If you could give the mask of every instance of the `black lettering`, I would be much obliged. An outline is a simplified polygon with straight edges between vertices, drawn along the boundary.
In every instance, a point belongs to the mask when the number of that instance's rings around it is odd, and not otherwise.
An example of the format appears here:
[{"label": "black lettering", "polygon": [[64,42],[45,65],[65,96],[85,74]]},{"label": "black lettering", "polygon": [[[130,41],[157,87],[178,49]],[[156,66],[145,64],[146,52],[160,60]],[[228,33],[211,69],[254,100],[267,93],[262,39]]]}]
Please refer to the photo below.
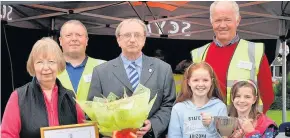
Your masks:
[{"label": "black lettering", "polygon": [[201,120],[201,116],[194,116],[192,117],[188,117],[189,122],[190,121],[193,120]]},{"label": "black lettering", "polygon": [[192,134],[191,133],[190,138],[206,138],[206,134]]}]

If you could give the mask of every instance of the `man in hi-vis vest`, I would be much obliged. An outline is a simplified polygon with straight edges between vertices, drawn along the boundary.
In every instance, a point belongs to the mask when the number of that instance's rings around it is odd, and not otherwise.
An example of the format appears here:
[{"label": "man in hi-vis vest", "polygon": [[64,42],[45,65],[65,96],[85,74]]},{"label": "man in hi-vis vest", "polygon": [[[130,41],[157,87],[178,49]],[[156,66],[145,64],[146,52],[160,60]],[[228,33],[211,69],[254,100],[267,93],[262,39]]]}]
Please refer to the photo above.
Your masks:
[{"label": "man in hi-vis vest", "polygon": [[202,47],[195,49],[191,51],[192,58],[194,63],[202,61],[205,61],[211,65],[216,73],[219,80],[221,89],[223,93],[227,100],[227,104],[231,103],[230,102],[230,91],[233,84],[235,80],[247,79],[251,79],[257,84],[260,91],[261,99],[259,99],[260,108],[265,113],[270,107],[274,100],[274,93],[272,85],[271,73],[269,64],[266,56],[264,53],[264,45],[261,43],[255,43],[240,39],[237,33],[237,28],[240,22],[241,18],[239,12],[239,8],[237,3],[233,1],[216,1],[211,4],[210,9],[210,19],[215,35],[212,42]]},{"label": "man in hi-vis vest", "polygon": [[58,78],[61,82],[65,88],[69,89],[74,91],[78,100],[87,100],[88,93],[91,82],[92,73],[94,67],[101,64],[105,62],[105,61],[97,59],[92,58],[86,55],[85,51],[88,43],[88,35],[86,27],[80,21],[76,20],[72,20],[65,22],[61,28],[60,33],[59,41],[62,48],[64,57],[66,61],[66,69],[62,73],[58,75]]}]

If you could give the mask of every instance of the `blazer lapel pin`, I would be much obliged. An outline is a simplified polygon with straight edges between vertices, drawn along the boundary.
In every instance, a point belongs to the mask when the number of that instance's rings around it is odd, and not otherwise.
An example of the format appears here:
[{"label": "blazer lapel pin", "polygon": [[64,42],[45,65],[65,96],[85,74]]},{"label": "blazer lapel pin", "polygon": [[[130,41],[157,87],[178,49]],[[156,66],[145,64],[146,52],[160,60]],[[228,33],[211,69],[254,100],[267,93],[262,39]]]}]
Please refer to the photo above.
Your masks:
[{"label": "blazer lapel pin", "polygon": [[149,69],[150,74],[152,71],[152,69]]}]

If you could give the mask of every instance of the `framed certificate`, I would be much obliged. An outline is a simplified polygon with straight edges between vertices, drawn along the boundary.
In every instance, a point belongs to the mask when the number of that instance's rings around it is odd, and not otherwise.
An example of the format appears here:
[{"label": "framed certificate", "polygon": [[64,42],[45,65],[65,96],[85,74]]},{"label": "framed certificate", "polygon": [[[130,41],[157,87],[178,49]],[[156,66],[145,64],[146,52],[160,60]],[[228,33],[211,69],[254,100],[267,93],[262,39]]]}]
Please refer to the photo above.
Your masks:
[{"label": "framed certificate", "polygon": [[43,127],[40,129],[41,133],[41,138],[99,138],[99,134],[97,124],[95,123],[85,123],[81,124],[65,125],[60,126],[48,127]]}]

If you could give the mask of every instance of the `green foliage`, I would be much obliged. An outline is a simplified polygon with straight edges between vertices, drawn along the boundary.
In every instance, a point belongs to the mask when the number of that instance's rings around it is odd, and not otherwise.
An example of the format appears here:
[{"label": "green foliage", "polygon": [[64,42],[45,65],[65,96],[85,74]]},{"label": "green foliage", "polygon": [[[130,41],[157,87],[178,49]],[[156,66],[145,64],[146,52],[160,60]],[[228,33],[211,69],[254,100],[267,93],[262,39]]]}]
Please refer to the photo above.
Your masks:
[{"label": "green foliage", "polygon": [[[278,96],[282,96],[282,81],[283,80],[279,81],[280,82],[272,87],[274,87],[275,95]],[[290,94],[290,71],[287,75],[286,86],[286,90],[287,94]]]},{"label": "green foliage", "polygon": [[[282,110],[282,106],[283,104],[282,100],[282,96],[275,96],[275,100],[273,104],[272,104],[270,109],[277,110]],[[286,98],[286,107],[288,111],[290,108],[290,95],[287,95]]]},{"label": "green foliage", "polygon": [[[271,105],[271,109],[280,110],[282,110],[282,81],[281,82],[280,80],[278,84],[274,85],[275,99],[273,104]],[[286,86],[286,98],[287,104],[286,102],[287,109],[290,109],[290,71],[287,75]]]}]

